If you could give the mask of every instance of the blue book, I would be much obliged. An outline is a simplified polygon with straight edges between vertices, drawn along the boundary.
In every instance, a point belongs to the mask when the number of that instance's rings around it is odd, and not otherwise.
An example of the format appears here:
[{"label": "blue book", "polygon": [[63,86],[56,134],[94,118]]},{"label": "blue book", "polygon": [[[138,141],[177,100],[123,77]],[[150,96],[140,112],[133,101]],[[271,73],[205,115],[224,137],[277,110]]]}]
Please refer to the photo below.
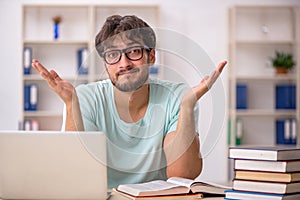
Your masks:
[{"label": "blue book", "polygon": [[275,102],[276,108],[277,109],[296,109],[296,86],[293,84],[279,84],[281,85],[276,85],[275,94],[276,97],[275,98],[276,104]]},{"label": "blue book", "polygon": [[32,48],[30,47],[24,47],[23,52],[23,65],[24,75],[32,74],[31,73],[31,69],[32,53]]},{"label": "blue book", "polygon": [[266,193],[254,192],[250,192],[235,190],[226,190],[225,193],[225,199],[246,199],[265,200],[296,200],[300,199],[300,193],[288,194],[282,194]]},{"label": "blue book", "polygon": [[296,119],[290,118],[292,119],[280,119],[276,120],[276,144],[281,144],[285,145],[288,144],[292,145],[296,145],[297,137],[296,123]]},{"label": "blue book", "polygon": [[247,85],[245,84],[237,84],[236,89],[236,109],[247,109]]},{"label": "blue book", "polygon": [[25,111],[30,110],[30,88],[31,86],[27,84],[25,85],[24,86],[24,109]]},{"label": "blue book", "polygon": [[276,144],[290,144],[291,137],[290,126],[290,120],[288,119],[285,119],[281,120],[276,120]]},{"label": "blue book", "polygon": [[88,49],[86,48],[80,48],[79,50],[78,48],[77,55],[77,60],[78,70],[78,74],[83,75],[89,74],[88,73]]},{"label": "blue book", "polygon": [[152,74],[156,74],[157,75],[159,73],[158,68],[158,66],[154,65],[152,66],[150,66],[149,73]]},{"label": "blue book", "polygon": [[289,109],[296,109],[296,85],[289,85]]}]

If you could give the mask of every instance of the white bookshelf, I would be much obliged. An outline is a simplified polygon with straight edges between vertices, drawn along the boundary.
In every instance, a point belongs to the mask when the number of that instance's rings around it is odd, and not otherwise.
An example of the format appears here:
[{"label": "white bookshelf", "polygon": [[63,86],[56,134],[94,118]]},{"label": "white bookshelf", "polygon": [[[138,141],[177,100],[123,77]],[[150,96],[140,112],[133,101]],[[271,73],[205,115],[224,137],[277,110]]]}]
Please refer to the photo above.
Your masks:
[{"label": "white bookshelf", "polygon": [[[119,15],[131,14],[136,15],[142,18],[152,26],[159,27],[159,7],[156,5],[106,5],[43,5],[31,4],[29,5],[23,5],[22,9],[23,13],[22,32],[22,43],[23,47],[32,47],[32,57],[38,59],[43,65],[49,69],[55,69],[62,78],[70,81],[75,85],[106,78],[107,76],[103,67],[95,50],[94,43],[95,37],[107,16],[114,14],[121,14]],[[62,122],[63,103],[61,99],[53,92],[48,87],[46,83],[35,70],[31,68],[31,75],[23,75],[23,69],[21,70],[23,79],[21,104],[23,105],[24,89],[24,85],[32,83],[38,85],[38,107],[37,111],[23,111],[21,121],[30,120],[38,120],[40,123],[40,130],[60,130]],[[89,49],[88,61],[89,65],[89,71],[88,75],[79,75],[77,72],[77,50],[84,47]],[[53,22],[52,18],[60,15],[62,22],[60,23],[59,38],[54,40]]]},{"label": "white bookshelf", "polygon": [[[230,145],[236,145],[235,140],[237,135],[236,122],[238,118],[242,123],[242,144],[247,145],[255,145],[259,144],[266,145],[276,145],[276,132],[275,124],[277,119],[295,118],[297,123],[298,141],[300,136],[299,131],[299,95],[300,80],[299,37],[299,8],[290,6],[235,6],[230,9],[229,28],[229,52],[230,56],[229,63],[229,113],[230,127],[229,131],[230,137]],[[297,89],[296,95],[297,103],[295,110],[283,110],[275,109],[275,89],[276,85],[282,83],[291,83],[295,84]],[[293,53],[296,64],[295,69],[287,75],[275,75],[270,58],[275,55],[275,50],[283,51]],[[247,109],[236,109],[236,85],[239,83],[247,85]]]}]

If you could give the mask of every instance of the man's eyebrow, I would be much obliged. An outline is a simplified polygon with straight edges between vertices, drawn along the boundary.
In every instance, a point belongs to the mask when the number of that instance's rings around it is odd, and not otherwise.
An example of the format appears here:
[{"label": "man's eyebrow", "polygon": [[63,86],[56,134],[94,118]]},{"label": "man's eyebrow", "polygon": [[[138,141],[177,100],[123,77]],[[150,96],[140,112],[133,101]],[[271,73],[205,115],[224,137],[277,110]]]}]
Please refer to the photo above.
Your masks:
[{"label": "man's eyebrow", "polygon": [[[133,41],[125,44],[127,45],[125,46],[130,46],[135,44],[140,45],[142,45],[140,43]],[[108,49],[113,49],[118,48],[118,46],[112,45],[111,45],[106,48]]]}]

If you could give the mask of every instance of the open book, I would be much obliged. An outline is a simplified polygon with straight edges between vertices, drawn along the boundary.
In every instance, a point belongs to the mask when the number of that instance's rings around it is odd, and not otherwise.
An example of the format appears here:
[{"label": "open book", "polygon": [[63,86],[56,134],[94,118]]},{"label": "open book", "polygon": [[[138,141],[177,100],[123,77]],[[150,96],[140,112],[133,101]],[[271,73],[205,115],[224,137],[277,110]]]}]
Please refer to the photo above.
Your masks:
[{"label": "open book", "polygon": [[206,183],[189,179],[176,177],[172,177],[165,181],[163,180],[157,180],[144,183],[134,184],[128,184],[120,185],[117,189],[118,191],[134,196],[151,196],[172,195],[182,194],[195,193],[203,193],[219,195],[225,195],[224,190],[231,189],[231,187],[210,183]]}]

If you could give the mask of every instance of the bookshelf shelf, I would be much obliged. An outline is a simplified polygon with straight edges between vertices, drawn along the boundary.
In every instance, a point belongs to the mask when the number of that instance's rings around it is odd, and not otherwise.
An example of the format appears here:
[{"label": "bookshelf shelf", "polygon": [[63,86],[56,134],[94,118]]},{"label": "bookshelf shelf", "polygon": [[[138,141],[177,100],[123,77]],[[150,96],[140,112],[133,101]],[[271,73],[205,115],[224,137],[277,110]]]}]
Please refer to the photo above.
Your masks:
[{"label": "bookshelf shelf", "polygon": [[270,81],[274,82],[279,81],[296,81],[297,79],[296,75],[294,74],[289,74],[287,75],[260,75],[256,76],[252,75],[238,75],[235,77],[230,77],[230,79],[236,79],[238,81]]},{"label": "bookshelf shelf", "polygon": [[[43,79],[31,66],[31,59],[38,59],[48,70],[53,69],[65,80],[69,81],[75,86],[82,83],[87,83],[91,81],[107,79],[108,77],[103,66],[95,52],[94,42],[94,38],[106,18],[110,15],[117,13],[121,15],[132,14],[139,16],[146,20],[152,27],[159,27],[159,7],[155,4],[109,4],[98,5],[45,4],[34,4],[23,4],[22,9],[23,16],[22,27],[22,45],[25,52],[25,48],[29,49],[30,55],[30,59],[25,59],[25,53],[22,58],[23,64],[27,63],[29,68],[25,75],[24,65],[22,71],[22,99],[20,100],[23,107],[20,121],[24,122],[32,120],[39,121],[39,130],[61,130],[63,105],[62,101],[47,85]],[[36,98],[37,102],[37,111],[25,111],[24,99],[26,94],[25,88],[29,85],[35,85],[38,89]],[[55,39],[54,17],[61,17],[61,21],[59,24],[58,38]],[[87,57],[83,62],[79,63],[78,58],[78,54],[83,48],[87,50]],[[88,74],[79,74],[79,69],[85,61],[88,66]]]},{"label": "bookshelf shelf", "polygon": [[[61,78],[66,80],[73,81],[87,81],[89,77],[88,75],[75,75],[71,76],[62,76]],[[24,75],[23,78],[24,81],[44,81],[44,79],[38,74],[32,74],[30,75]]]},{"label": "bookshelf shelf", "polygon": [[[276,145],[276,134],[278,134],[276,127],[277,120],[291,119],[296,120],[296,124],[299,124],[300,115],[299,102],[300,90],[299,49],[299,9],[292,6],[235,6],[230,9],[229,46],[230,62],[229,71],[229,116],[230,126],[229,133],[231,146],[239,145],[236,142],[237,136],[242,145]],[[275,51],[280,51],[292,53],[297,64],[294,69],[285,75],[276,75],[270,58],[275,55]],[[283,99],[296,99],[295,108],[291,109],[279,109],[278,87],[282,87],[291,88],[295,86],[296,89],[288,96],[284,96]],[[239,109],[241,98],[243,101],[243,109]],[[289,91],[293,89],[285,89]],[[298,130],[298,138],[300,137]]]},{"label": "bookshelf shelf", "polygon": [[25,43],[23,44],[28,45],[86,45],[90,42],[86,40],[27,40],[23,42]]},{"label": "bookshelf shelf", "polygon": [[293,45],[294,41],[292,40],[265,40],[267,39],[259,40],[248,40],[244,39],[246,40],[239,40],[235,41],[236,45]]},{"label": "bookshelf shelf", "polygon": [[256,109],[248,109],[246,110],[240,110],[234,111],[232,112],[236,112],[236,116],[239,117],[244,117],[242,116],[249,117],[283,117],[287,117],[292,116],[292,117],[296,115],[296,111],[292,110],[274,110]]},{"label": "bookshelf shelf", "polygon": [[63,113],[62,115],[62,111],[25,111],[24,113],[24,117],[62,117]]}]

